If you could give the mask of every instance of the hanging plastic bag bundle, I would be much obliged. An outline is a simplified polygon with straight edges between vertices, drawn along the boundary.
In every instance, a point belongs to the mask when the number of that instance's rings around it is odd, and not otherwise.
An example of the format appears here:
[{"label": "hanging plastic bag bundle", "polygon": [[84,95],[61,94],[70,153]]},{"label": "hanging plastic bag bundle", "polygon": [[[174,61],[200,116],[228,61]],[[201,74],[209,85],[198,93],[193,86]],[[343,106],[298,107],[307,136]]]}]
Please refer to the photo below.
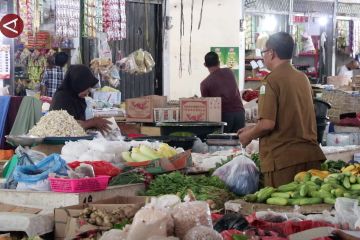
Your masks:
[{"label": "hanging plastic bag bundle", "polygon": [[213,174],[223,180],[230,190],[238,195],[244,195],[256,192],[258,190],[259,178],[259,171],[254,162],[250,159],[244,155],[241,155],[217,169]]}]

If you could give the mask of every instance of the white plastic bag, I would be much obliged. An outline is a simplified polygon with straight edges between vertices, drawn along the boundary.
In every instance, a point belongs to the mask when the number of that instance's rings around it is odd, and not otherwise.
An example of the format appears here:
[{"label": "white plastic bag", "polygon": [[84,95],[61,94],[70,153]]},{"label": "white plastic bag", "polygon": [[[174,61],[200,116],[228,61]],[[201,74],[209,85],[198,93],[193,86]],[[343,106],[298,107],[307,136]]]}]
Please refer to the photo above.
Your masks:
[{"label": "white plastic bag", "polygon": [[211,227],[208,227],[199,225],[194,227],[188,231],[184,238],[184,240],[221,240],[223,239],[222,236]]},{"label": "white plastic bag", "polygon": [[72,156],[75,158],[79,158],[83,153],[88,151],[89,149],[89,142],[91,141],[85,140],[79,140],[81,141],[71,142],[66,142],[61,151],[61,154],[67,156]]},{"label": "white plastic bag", "polygon": [[187,202],[179,204],[174,207],[172,215],[174,220],[175,226],[175,233],[178,238],[183,239],[189,230],[196,226],[200,225],[210,227],[212,227],[212,222],[209,205],[205,202],[201,201],[195,201],[193,202]]},{"label": "white plastic bag", "polygon": [[350,230],[354,230],[356,227],[356,225],[359,226],[360,213],[360,209],[358,206],[358,200],[354,199],[344,198],[337,198],[335,203],[335,207],[336,213],[335,215],[338,219],[341,224],[348,224],[350,229]]},{"label": "white plastic bag", "polygon": [[43,180],[37,181],[36,183],[18,182],[16,189],[18,191],[51,191],[50,184],[47,178]]},{"label": "white plastic bag", "polygon": [[213,174],[223,180],[230,189],[230,190],[238,195],[244,195],[256,192],[258,188],[259,180],[259,171],[256,166],[254,162],[250,159],[243,155],[240,155],[235,158],[221,167],[215,170]]},{"label": "white plastic bag", "polygon": [[128,239],[137,240],[141,240],[156,236],[161,237],[167,237],[167,213],[158,209],[154,207],[144,207],[137,212],[134,217],[133,222],[128,235]]},{"label": "white plastic bag", "polygon": [[112,229],[104,233],[100,239],[101,240],[126,240],[127,238],[127,233],[125,231],[116,229]]}]

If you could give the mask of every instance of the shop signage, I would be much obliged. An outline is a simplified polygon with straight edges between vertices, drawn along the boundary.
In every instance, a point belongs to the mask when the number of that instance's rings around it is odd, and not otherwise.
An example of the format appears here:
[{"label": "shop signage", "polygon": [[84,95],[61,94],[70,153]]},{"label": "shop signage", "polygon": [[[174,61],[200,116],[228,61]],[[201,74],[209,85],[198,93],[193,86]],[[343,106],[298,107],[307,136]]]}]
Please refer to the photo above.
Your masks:
[{"label": "shop signage", "polygon": [[15,14],[7,14],[1,19],[0,24],[0,30],[2,34],[6,37],[11,38],[15,38],[19,36],[22,33],[24,26],[23,20],[17,15]]}]

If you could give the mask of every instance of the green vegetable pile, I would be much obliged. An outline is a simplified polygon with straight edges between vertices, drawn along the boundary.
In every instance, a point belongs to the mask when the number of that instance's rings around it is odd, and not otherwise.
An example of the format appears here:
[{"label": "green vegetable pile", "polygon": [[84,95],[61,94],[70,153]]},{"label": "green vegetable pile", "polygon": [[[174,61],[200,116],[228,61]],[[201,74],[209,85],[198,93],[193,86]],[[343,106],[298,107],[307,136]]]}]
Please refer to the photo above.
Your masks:
[{"label": "green vegetable pile", "polygon": [[340,173],[342,168],[346,166],[347,164],[347,163],[341,160],[336,161],[330,160],[326,160],[325,162],[321,164],[321,170],[330,171],[328,172],[336,173]]},{"label": "green vegetable pile", "polygon": [[216,176],[206,177],[208,176],[187,176],[179,172],[173,172],[168,174],[164,174],[156,177],[150,184],[148,190],[144,193],[148,196],[158,196],[168,194],[176,194],[182,199],[189,193],[189,189],[192,192],[197,200],[209,201],[211,209],[221,209],[226,201],[233,199],[235,197],[227,188],[224,182]]},{"label": "green vegetable pile", "polygon": [[249,194],[244,197],[245,201],[251,202],[264,203],[275,205],[308,205],[325,203],[330,204],[335,204],[336,198],[339,197],[343,197],[360,200],[360,176],[355,176],[349,172],[341,173],[332,173],[322,180],[319,176],[314,176],[309,172],[307,172],[302,181],[296,181],[277,187],[279,188],[266,187],[253,194]]}]

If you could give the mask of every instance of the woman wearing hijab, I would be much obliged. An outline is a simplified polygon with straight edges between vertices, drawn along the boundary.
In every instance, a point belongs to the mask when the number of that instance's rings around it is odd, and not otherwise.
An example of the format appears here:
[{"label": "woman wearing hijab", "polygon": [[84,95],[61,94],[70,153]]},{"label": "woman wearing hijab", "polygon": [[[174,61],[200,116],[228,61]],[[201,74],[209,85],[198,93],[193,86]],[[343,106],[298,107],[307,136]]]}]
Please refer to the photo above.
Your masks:
[{"label": "woman wearing hijab", "polygon": [[66,74],[63,82],[56,92],[52,100],[51,110],[65,110],[77,120],[84,129],[95,128],[101,131],[106,131],[110,130],[109,124],[111,123],[107,120],[102,118],[94,118],[87,120],[85,118],[85,113],[86,107],[85,97],[90,93],[90,89],[96,85],[98,81],[91,71],[87,66],[83,65],[71,65],[68,70]]}]

